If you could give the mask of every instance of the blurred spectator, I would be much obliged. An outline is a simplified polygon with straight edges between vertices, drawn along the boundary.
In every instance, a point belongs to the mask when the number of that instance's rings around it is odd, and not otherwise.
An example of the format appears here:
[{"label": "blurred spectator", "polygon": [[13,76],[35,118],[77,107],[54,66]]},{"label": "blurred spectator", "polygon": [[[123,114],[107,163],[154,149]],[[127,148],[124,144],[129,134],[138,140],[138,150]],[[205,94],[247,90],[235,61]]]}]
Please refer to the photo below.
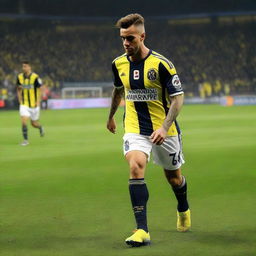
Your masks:
[{"label": "blurred spectator", "polygon": [[[49,89],[54,98],[58,96],[63,82],[112,81],[111,62],[116,56],[123,54],[122,45],[117,31],[112,24],[90,24],[73,22],[69,24],[65,21],[14,21],[7,23],[0,28],[0,88],[4,88],[11,93],[15,92],[16,75],[19,71],[20,63],[23,59],[29,59],[33,64],[33,68],[42,75],[43,82]],[[248,23],[223,25],[214,23],[197,25],[170,25],[166,22],[159,23],[155,22],[147,26],[148,45],[174,62],[188,95],[193,96],[200,94],[203,98],[213,95],[244,94],[256,91],[255,87],[256,75],[256,23]],[[3,32],[9,30],[8,34]],[[201,87],[198,92],[199,83]]]}]

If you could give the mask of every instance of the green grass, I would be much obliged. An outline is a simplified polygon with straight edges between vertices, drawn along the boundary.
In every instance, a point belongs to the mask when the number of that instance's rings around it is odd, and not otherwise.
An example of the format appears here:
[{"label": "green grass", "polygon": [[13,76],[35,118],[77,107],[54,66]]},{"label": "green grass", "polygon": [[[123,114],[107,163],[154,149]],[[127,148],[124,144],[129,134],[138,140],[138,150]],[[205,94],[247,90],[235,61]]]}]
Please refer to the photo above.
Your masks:
[{"label": "green grass", "polygon": [[183,256],[256,256],[256,250],[256,184],[256,106],[226,108],[225,106],[200,106],[185,106],[179,119],[183,132],[184,151],[186,159],[183,171],[188,180],[189,198],[192,211],[192,231],[182,234],[175,232],[176,214],[176,204],[175,199],[163,175],[161,168],[149,163],[146,177],[150,193],[150,199],[148,209],[148,219],[152,241],[152,246],[141,248],[127,248],[123,241],[135,227],[128,194],[128,169],[122,154],[122,109],[118,113],[117,118],[119,126],[118,133],[114,136],[104,128],[108,110],[103,109],[49,111],[42,111],[41,119],[46,131],[46,138],[40,138],[37,130],[29,127],[30,146],[20,147],[21,138],[19,117],[17,111],[0,112],[0,256],[74,256],[93,255],[116,256],[136,255],[165,256],[170,255]]}]

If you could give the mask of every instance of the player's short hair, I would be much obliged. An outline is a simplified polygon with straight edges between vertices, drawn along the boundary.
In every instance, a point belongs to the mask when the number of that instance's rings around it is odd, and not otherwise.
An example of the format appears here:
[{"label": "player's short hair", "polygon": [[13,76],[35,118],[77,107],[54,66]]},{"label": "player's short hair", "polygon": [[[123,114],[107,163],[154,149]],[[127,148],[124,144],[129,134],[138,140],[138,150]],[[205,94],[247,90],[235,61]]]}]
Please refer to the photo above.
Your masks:
[{"label": "player's short hair", "polygon": [[23,59],[22,64],[26,64],[31,65],[29,61],[28,60],[24,60]]},{"label": "player's short hair", "polygon": [[133,14],[126,15],[126,16],[119,19],[116,24],[116,27],[121,28],[127,29],[128,28],[133,25],[144,25],[144,19],[141,15],[137,13],[133,13]]}]

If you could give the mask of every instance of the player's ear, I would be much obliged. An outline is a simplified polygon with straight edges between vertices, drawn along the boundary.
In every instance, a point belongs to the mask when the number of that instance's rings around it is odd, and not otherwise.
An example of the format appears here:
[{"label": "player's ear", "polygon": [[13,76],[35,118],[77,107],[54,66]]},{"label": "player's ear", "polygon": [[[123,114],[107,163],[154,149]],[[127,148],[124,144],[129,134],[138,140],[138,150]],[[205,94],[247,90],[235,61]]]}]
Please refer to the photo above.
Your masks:
[{"label": "player's ear", "polygon": [[140,39],[141,37],[141,41],[144,41],[146,36],[146,33],[144,32],[142,33]]}]

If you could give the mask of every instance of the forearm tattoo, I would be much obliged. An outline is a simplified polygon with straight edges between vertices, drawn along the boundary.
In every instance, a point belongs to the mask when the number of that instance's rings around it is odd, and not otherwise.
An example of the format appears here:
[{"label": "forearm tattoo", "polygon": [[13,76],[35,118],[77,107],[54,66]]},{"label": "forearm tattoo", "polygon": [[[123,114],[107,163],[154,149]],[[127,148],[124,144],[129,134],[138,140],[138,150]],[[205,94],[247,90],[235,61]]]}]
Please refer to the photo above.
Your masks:
[{"label": "forearm tattoo", "polygon": [[110,108],[109,119],[113,118],[113,117],[117,110],[122,98],[124,91],[125,90],[123,88],[119,88],[121,89],[114,88],[112,95],[111,107]]},{"label": "forearm tattoo", "polygon": [[163,124],[164,129],[167,131],[168,131],[170,127],[177,117],[180,111],[183,104],[183,95],[178,95],[180,96],[175,96],[172,101],[170,108],[168,112],[165,120]]}]

